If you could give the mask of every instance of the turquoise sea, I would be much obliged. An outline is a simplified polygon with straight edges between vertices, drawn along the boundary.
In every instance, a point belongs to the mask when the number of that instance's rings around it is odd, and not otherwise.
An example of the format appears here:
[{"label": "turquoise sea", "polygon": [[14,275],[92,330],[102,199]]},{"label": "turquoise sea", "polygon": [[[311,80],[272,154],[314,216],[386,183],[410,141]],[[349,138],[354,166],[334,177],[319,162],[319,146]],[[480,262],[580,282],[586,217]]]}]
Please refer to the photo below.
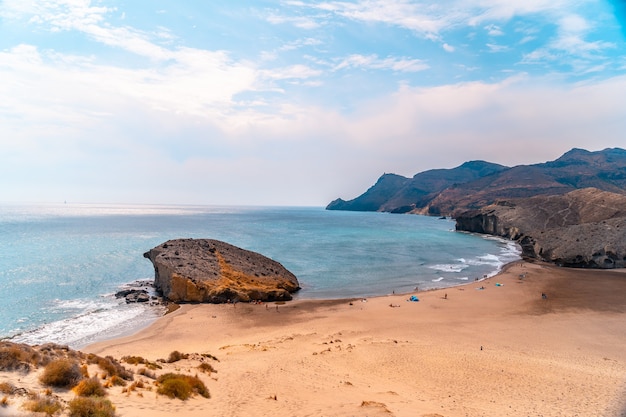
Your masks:
[{"label": "turquoise sea", "polygon": [[79,347],[94,341],[126,334],[152,321],[160,314],[160,310],[143,305],[127,305],[113,296],[123,286],[139,280],[153,280],[153,267],[142,253],[170,239],[191,237],[219,239],[252,251],[256,251],[281,263],[298,277],[302,288],[295,298],[329,298],[366,297],[434,288],[454,286],[495,273],[505,264],[519,259],[520,251],[514,243],[505,240],[454,231],[455,221],[423,216],[364,212],[327,211],[319,207],[241,207],[61,204],[31,205],[3,204],[0,208],[0,338],[35,344],[49,341]]}]

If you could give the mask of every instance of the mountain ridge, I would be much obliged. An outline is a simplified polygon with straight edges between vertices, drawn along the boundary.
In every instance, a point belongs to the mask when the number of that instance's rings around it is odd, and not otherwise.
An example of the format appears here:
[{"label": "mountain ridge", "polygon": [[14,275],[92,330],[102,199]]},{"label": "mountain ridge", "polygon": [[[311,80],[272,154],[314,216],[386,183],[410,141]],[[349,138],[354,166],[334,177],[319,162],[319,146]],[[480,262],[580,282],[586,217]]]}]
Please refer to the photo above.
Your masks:
[{"label": "mountain ridge", "polygon": [[626,194],[626,150],[619,148],[609,148],[599,151],[590,151],[578,148],[573,148],[555,160],[535,164],[510,167],[490,162],[478,160],[466,162],[457,167],[449,169],[434,169],[418,173],[411,178],[386,173],[368,190],[354,199],[346,201],[340,198],[333,201],[325,208],[329,210],[372,211],[434,215],[455,216],[467,210],[480,208],[503,198],[521,198],[539,195],[561,195],[574,190],[591,187],[606,191],[622,194]]}]

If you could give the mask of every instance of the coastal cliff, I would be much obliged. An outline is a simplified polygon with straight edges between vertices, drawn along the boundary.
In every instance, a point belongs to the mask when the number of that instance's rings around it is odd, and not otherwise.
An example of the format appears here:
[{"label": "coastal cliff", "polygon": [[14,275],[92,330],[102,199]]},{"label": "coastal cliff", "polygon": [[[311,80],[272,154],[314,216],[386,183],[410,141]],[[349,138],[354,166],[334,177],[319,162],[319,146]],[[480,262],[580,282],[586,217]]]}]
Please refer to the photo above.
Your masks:
[{"label": "coastal cliff", "polygon": [[565,266],[595,268],[626,268],[626,149],[610,148],[595,152],[574,148],[555,160],[531,165],[520,165],[511,168],[483,161],[470,161],[456,168],[425,171],[416,175],[411,179],[386,173],[378,182],[359,197],[348,201],[337,199],[327,206],[327,210],[358,210],[445,216],[456,218],[457,230],[502,236],[516,241],[521,245],[524,257],[540,259]]},{"label": "coastal cliff", "polygon": [[155,271],[155,289],[167,299],[174,302],[196,302],[219,303],[256,300],[267,301],[290,300],[293,293],[300,289],[297,278],[281,264],[258,253],[246,250],[221,241],[209,239],[177,239],[168,241],[152,249],[143,255],[153,263]]},{"label": "coastal cliff", "polygon": [[456,217],[456,230],[501,236],[517,241],[522,248],[523,256],[556,263],[561,266],[611,269],[626,267],[626,195],[603,191],[593,188],[586,188],[561,195],[545,196],[537,196],[525,199],[502,200],[479,209],[464,212]]}]

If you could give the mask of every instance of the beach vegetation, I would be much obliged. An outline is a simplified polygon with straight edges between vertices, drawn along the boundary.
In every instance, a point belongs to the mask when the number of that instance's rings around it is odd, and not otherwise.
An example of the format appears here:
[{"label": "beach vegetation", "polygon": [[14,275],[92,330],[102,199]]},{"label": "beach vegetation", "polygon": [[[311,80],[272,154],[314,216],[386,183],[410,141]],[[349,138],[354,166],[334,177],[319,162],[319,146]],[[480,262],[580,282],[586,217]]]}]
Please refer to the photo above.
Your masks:
[{"label": "beach vegetation", "polygon": [[129,355],[121,357],[121,361],[125,362],[131,365],[135,365],[144,364],[147,362],[143,357],[139,356],[134,356]]},{"label": "beach vegetation", "polygon": [[212,354],[204,353],[205,354],[201,354],[201,356],[206,358],[211,359],[217,362],[219,362],[219,359],[213,355]]},{"label": "beach vegetation", "polygon": [[190,354],[184,354],[176,350],[175,350],[170,353],[166,362],[169,363],[173,363],[179,361],[183,359],[188,359],[189,355]]},{"label": "beach vegetation", "polygon": [[61,402],[55,398],[49,396],[43,397],[39,396],[35,396],[24,403],[23,408],[28,411],[36,413],[43,413],[47,415],[47,416],[51,416],[59,412],[64,408]]},{"label": "beach vegetation", "polygon": [[101,357],[94,355],[89,358],[90,363],[95,363],[101,369],[110,377],[117,376],[123,379],[128,380],[132,380],[133,376],[132,372],[123,367],[120,363],[111,356]]},{"label": "beach vegetation", "polygon": [[162,369],[162,366],[154,362],[150,362],[150,361],[140,356],[125,356],[121,358],[121,361],[125,362],[131,365],[144,365],[148,368],[153,370],[158,369]]},{"label": "beach vegetation", "polygon": [[109,379],[109,383],[113,386],[125,386],[127,385],[127,381],[120,377],[116,375],[114,375]]},{"label": "beach vegetation", "polygon": [[157,391],[158,394],[165,395],[172,399],[177,398],[182,400],[186,400],[196,393],[206,398],[211,398],[208,390],[204,383],[196,376],[174,373],[167,373],[162,375],[156,380],[159,385]]},{"label": "beach vegetation", "polygon": [[204,362],[199,364],[197,368],[201,370],[203,372],[210,374],[214,372],[217,373],[217,369],[216,371],[211,364]]},{"label": "beach vegetation", "polygon": [[72,388],[84,377],[77,362],[69,359],[56,359],[47,364],[40,377],[40,381],[45,385],[60,388]]},{"label": "beach vegetation", "polygon": [[95,377],[92,378],[84,379],[79,382],[73,389],[76,395],[83,397],[103,397],[107,394],[103,386],[99,380]]},{"label": "beach vegetation", "polygon": [[129,387],[123,389],[122,391],[123,393],[127,393],[127,395],[130,395],[130,393],[137,390],[137,388],[143,389],[144,387],[145,389],[145,385],[143,381],[143,380],[133,382]]},{"label": "beach vegetation", "polygon": [[12,383],[6,382],[1,382],[0,385],[0,393],[11,394],[12,394],[15,388]]},{"label": "beach vegetation", "polygon": [[40,358],[40,354],[30,346],[8,342],[4,342],[0,344],[0,371],[14,371],[19,370],[26,371],[30,371],[32,365],[37,366]]},{"label": "beach vegetation", "polygon": [[76,397],[68,403],[69,413],[69,417],[115,417],[115,408],[109,400],[101,397]]},{"label": "beach vegetation", "polygon": [[138,374],[154,380],[155,379],[157,378],[156,374],[152,371],[145,368],[140,368],[137,372]]}]

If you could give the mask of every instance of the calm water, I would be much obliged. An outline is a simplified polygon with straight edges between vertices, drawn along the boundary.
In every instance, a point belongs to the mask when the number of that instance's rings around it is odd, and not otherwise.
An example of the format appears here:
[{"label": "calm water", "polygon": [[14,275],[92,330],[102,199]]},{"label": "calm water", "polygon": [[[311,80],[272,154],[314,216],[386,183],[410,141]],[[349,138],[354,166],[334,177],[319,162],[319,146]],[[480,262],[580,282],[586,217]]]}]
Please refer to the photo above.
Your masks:
[{"label": "calm water", "polygon": [[230,207],[86,205],[62,204],[58,205],[0,205],[0,337],[31,343],[56,342],[78,347],[100,339],[121,335],[153,320],[160,313],[155,309],[140,305],[127,305],[112,296],[120,287],[136,280],[153,279],[153,267],[142,253],[167,240],[186,237],[219,239],[243,248],[259,252],[280,262],[297,276],[303,289],[298,293],[297,298],[329,298],[362,297],[412,291],[417,286],[421,289],[452,286],[497,272],[501,266],[519,258],[519,250],[512,242],[455,232],[453,221],[415,215],[330,211],[319,208],[266,208]]}]

